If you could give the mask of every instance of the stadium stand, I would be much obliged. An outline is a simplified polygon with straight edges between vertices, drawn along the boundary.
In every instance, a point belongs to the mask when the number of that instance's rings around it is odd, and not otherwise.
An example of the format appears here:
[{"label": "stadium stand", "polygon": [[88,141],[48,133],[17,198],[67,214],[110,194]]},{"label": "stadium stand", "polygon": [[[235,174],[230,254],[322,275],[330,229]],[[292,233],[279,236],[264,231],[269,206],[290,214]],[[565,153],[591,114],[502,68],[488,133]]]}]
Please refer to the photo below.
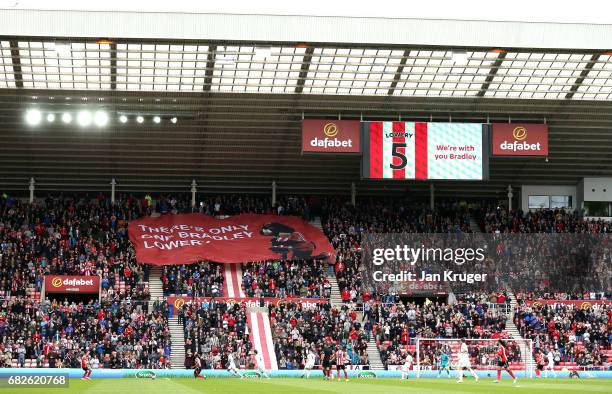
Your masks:
[{"label": "stadium stand", "polygon": [[148,298],[148,267],[136,264],[133,249],[127,239],[127,222],[148,212],[146,208],[132,197],[113,206],[101,195],[96,198],[60,195],[55,197],[51,196],[32,204],[8,197],[0,200],[0,244],[2,252],[0,259],[0,294],[6,297],[17,296],[39,299],[44,275],[52,274],[75,275],[100,275],[103,297],[111,300],[126,297],[143,300]]},{"label": "stadium stand", "polygon": [[[365,366],[369,365],[367,350],[367,336],[355,309],[347,305],[335,306],[328,304],[320,304],[310,307],[303,307],[297,303],[289,301],[277,306],[270,306],[269,314],[275,343],[275,352],[281,369],[303,369],[309,349],[315,350],[315,354],[320,355],[324,346],[339,346],[347,349],[351,364]],[[321,360],[317,358],[319,365]]]},{"label": "stadium stand", "polygon": [[180,323],[184,326],[185,348],[186,353],[185,368],[193,368],[193,358],[196,353],[203,355],[206,367],[213,369],[224,369],[227,364],[229,352],[239,355],[236,359],[238,366],[247,367],[251,361],[251,352],[252,346],[247,329],[246,308],[244,304],[232,302],[218,302],[213,299],[205,302],[185,304],[178,314]]},{"label": "stadium stand", "polygon": [[521,210],[512,211],[509,215],[505,209],[488,207],[488,209],[480,214],[484,231],[488,233],[602,233],[612,233],[612,227],[611,223],[602,219],[591,219],[585,218],[577,211],[567,211],[563,209],[542,209],[535,211],[524,212]]},{"label": "stadium stand", "polygon": [[375,304],[370,307],[366,317],[372,320],[377,341],[385,365],[394,365],[403,364],[407,353],[415,354],[414,338],[466,338],[473,339],[482,338],[508,338],[505,328],[506,315],[498,309],[489,308],[488,304],[472,303],[467,304],[459,303],[451,305],[430,302],[422,306],[414,304]]},{"label": "stadium stand", "polygon": [[224,283],[223,266],[219,264],[206,262],[202,262],[189,265],[180,265],[164,266],[161,278],[165,295],[177,294],[193,296],[195,295],[217,297],[224,294]]},{"label": "stadium stand", "polygon": [[306,261],[300,260],[287,261],[286,260],[244,264],[243,271],[242,286],[247,297],[300,298],[329,298],[331,294],[331,286],[326,276],[327,268],[327,263],[319,260]]},{"label": "stadium stand", "polygon": [[[468,212],[452,204],[440,206],[438,210],[431,210],[423,206],[417,207],[409,201],[400,199],[374,200],[366,199],[353,208],[347,201],[333,200],[322,202],[322,224],[323,230],[336,250],[337,257],[334,269],[344,302],[363,301],[362,281],[360,265],[362,260],[360,249],[363,232],[382,233],[399,233],[470,232]],[[370,293],[366,297],[371,298]]]},{"label": "stadium stand", "polygon": [[80,359],[83,353],[90,353],[95,368],[169,368],[168,359],[171,353],[171,343],[167,326],[167,308],[165,303],[155,303],[152,312],[147,312],[147,305],[137,302],[123,301],[125,302],[112,301],[81,303],[14,299],[2,301],[0,305],[2,317],[0,321],[0,341],[2,365],[6,367],[47,367],[52,368],[69,367],[80,368]]},{"label": "stadium stand", "polygon": [[[304,310],[294,303],[269,308],[276,353],[280,368],[294,369],[303,366],[306,349],[313,347],[319,352],[323,343],[331,338],[348,346],[354,363],[368,365],[367,342],[373,336],[386,366],[400,363],[407,352],[414,352],[414,337],[431,337],[506,338],[505,319],[492,304],[505,304],[509,299],[502,293],[455,294],[458,304],[451,305],[432,303],[425,305],[405,304],[392,294],[372,294],[363,290],[360,265],[361,236],[365,232],[470,232],[470,213],[465,206],[455,203],[441,204],[435,211],[398,199],[376,200],[361,199],[356,207],[338,199],[326,199],[321,204],[323,230],[339,254],[332,268],[345,306],[319,306]],[[106,303],[117,299],[148,301],[148,268],[135,263],[133,250],[126,238],[127,221],[152,213],[170,214],[188,211],[188,204],[183,197],[167,196],[137,198],[126,195],[114,205],[100,195],[95,198],[59,195],[31,205],[16,199],[4,198],[0,200],[2,248],[2,291],[8,301],[28,296],[34,302],[39,299],[44,274],[97,274],[101,276],[101,297]],[[248,338],[244,309],[238,305],[214,301],[197,306],[192,304],[177,313],[185,329],[186,367],[196,351],[213,355],[205,359],[207,365],[217,369],[223,366],[229,349],[239,352],[242,365],[249,363],[251,344]],[[320,261],[276,261],[246,263],[242,267],[242,289],[247,297],[300,298],[330,298],[331,292],[327,263]],[[503,209],[472,209],[472,215],[481,219],[482,228],[487,232],[554,233],[606,233],[610,231],[608,222],[581,219],[576,213],[547,210],[524,213],[517,211],[508,216]],[[517,311],[516,324],[524,337],[537,339],[537,348],[555,347],[559,352],[564,366],[604,366],[608,358],[610,345],[602,331],[588,332],[593,338],[587,347],[580,341],[568,351],[533,322],[543,319],[541,310],[535,311],[524,305]],[[196,264],[165,266],[161,278],[165,295],[205,296],[216,297],[224,295],[224,267],[220,264],[201,262]],[[242,196],[219,196],[203,199],[199,212],[221,216],[250,212],[269,212],[310,217],[311,209],[305,199],[289,197],[272,207],[267,199]],[[519,302],[529,299],[602,299],[610,295],[602,293],[549,293],[539,291],[516,294]],[[129,358],[112,361],[114,366],[138,363],[163,368],[169,363]],[[30,365],[36,352],[30,346],[26,352]],[[359,305],[364,318],[357,322],[355,305]],[[16,341],[10,363],[21,350]],[[565,318],[576,319],[575,314],[564,311]],[[526,325],[527,310],[535,317]],[[437,349],[427,356],[434,361]],[[109,361],[101,358],[101,366]],[[584,360],[590,354],[594,360]]]},{"label": "stadium stand", "polygon": [[556,369],[564,368],[573,369],[577,367],[586,368],[600,368],[610,364],[612,354],[610,328],[612,309],[609,305],[596,305],[585,308],[579,306],[558,304],[554,305],[523,304],[515,311],[514,320],[523,337],[534,340],[534,348],[544,352],[553,351]]}]

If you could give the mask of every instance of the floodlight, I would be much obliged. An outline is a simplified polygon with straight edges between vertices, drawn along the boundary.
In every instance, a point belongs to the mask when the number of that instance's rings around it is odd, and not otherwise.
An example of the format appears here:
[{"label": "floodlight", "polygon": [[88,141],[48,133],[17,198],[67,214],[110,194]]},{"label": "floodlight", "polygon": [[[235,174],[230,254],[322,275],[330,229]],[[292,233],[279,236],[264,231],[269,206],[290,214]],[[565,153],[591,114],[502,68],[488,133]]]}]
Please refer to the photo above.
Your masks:
[{"label": "floodlight", "polygon": [[107,125],[109,118],[107,113],[103,111],[96,111],[94,115],[94,122],[98,127],[102,127],[106,125]]},{"label": "floodlight", "polygon": [[77,121],[80,126],[85,127],[90,125],[92,121],[92,116],[91,112],[87,111],[82,111],[78,113],[77,117]]},{"label": "floodlight", "polygon": [[30,125],[35,126],[33,125],[37,125],[41,122],[42,116],[41,111],[34,109],[27,111],[25,117],[26,122]]}]

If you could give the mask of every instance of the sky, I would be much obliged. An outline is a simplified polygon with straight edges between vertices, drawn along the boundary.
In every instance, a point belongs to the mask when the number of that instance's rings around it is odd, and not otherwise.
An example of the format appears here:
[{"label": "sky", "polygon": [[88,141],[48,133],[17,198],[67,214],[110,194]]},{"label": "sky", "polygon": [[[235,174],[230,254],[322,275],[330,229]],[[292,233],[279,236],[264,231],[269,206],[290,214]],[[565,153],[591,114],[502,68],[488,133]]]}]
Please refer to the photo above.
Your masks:
[{"label": "sky", "polygon": [[99,2],[87,0],[0,0],[0,8],[78,10],[121,11],[218,13],[249,14],[301,15],[363,17],[385,17],[509,21],[612,24],[612,0],[591,0],[587,1],[567,0],[513,0],[509,1],[489,0],[364,0],[343,1],[337,0],[310,0],[306,1],[292,0],[171,0],[106,0]]}]

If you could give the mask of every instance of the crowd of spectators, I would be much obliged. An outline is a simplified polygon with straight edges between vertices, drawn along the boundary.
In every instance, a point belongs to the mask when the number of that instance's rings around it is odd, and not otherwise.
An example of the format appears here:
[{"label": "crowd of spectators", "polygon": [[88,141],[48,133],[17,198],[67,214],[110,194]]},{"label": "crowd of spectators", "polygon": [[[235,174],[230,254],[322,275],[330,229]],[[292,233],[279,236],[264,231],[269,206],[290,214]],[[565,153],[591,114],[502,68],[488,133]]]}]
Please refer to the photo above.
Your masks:
[{"label": "crowd of spectators", "polygon": [[79,303],[48,301],[41,302],[27,299],[2,300],[0,307],[0,366],[7,367],[14,366],[51,367],[62,367],[79,368],[81,358],[86,352],[92,356],[92,367],[97,368],[168,368],[171,351],[171,342],[168,327],[166,302],[155,302],[151,313],[147,312],[147,304],[127,301],[122,302],[114,301]]},{"label": "crowd of spectators", "polygon": [[[451,363],[458,363],[461,340],[445,341],[430,341],[424,340],[420,342],[419,356],[420,362],[419,368],[426,370],[434,370],[440,368],[440,359],[442,354],[446,354],[450,357]],[[496,369],[498,364],[497,345],[488,341],[475,339],[477,340],[465,341],[468,345],[468,352],[473,369]],[[520,365],[522,362],[520,344],[511,340],[505,340],[507,357],[512,369],[517,363],[523,369],[525,364]]]},{"label": "crowd of spectators", "polygon": [[545,304],[534,303],[520,305],[515,312],[514,321],[522,336],[533,340],[535,350],[541,350],[546,354],[549,350],[553,351],[556,365],[563,363],[568,363],[583,367],[601,367],[611,360],[606,360],[606,350],[610,349],[612,344],[612,306],[603,304],[597,304],[587,307],[579,305],[558,303],[554,304]]},{"label": "crowd of spectators", "polygon": [[316,364],[322,363],[319,357],[324,346],[339,347],[347,350],[351,364],[369,366],[370,361],[367,352],[367,335],[355,309],[346,304],[339,307],[333,307],[328,303],[306,306],[299,303],[289,301],[278,305],[272,305],[268,308],[278,364],[280,369],[303,369],[308,352],[312,349],[317,356]]},{"label": "crowd of spectators", "polygon": [[[296,197],[281,197],[273,206],[268,196],[200,196],[194,208],[189,195],[149,197],[120,196],[113,205],[106,196],[57,196],[44,198],[31,204],[3,195],[0,199],[0,295],[7,298],[2,305],[4,316],[0,317],[0,361],[36,359],[39,364],[74,366],[83,351],[91,351],[100,366],[157,368],[167,366],[170,347],[165,311],[158,302],[152,315],[142,311],[137,301],[149,299],[147,266],[137,264],[127,236],[128,221],[153,213],[166,214],[193,211],[220,217],[245,213],[296,215],[311,220],[320,209],[322,229],[338,253],[333,268],[344,305],[336,308],[324,303],[310,308],[293,302],[269,307],[279,367],[287,369],[302,368],[309,348],[318,354],[325,342],[347,346],[353,364],[369,364],[366,350],[369,339],[375,337],[385,365],[401,363],[413,338],[496,338],[505,336],[505,317],[488,304],[509,302],[507,294],[478,292],[456,295],[458,303],[451,305],[432,302],[421,305],[400,303],[396,292],[378,293],[365,286],[362,254],[364,233],[471,233],[469,208],[459,203],[440,204],[435,209],[403,199],[359,199],[356,207],[334,198],[318,201]],[[522,305],[526,299],[609,299],[610,291],[551,291],[543,287],[516,293],[521,305],[514,318],[523,336],[534,339],[539,348],[552,347],[560,360],[598,366],[606,362],[600,350],[610,348],[612,313],[609,308],[583,310],[579,308]],[[244,304],[220,303],[213,301],[187,304],[178,314],[184,326],[188,368],[196,352],[204,355],[205,368],[225,368],[229,351],[237,354],[240,365],[249,366],[250,347]],[[242,284],[246,297],[329,298],[331,291],[326,261],[274,260],[243,264]],[[485,233],[510,234],[609,234],[612,230],[610,222],[584,219],[579,213],[560,210],[506,211],[502,206],[473,211]],[[161,276],[164,293],[214,297],[224,295],[223,266],[205,261],[194,264],[163,267]],[[28,301],[30,288],[40,295],[44,274],[100,275],[103,303],[57,303]],[[591,251],[592,271],[609,278],[612,245],[605,242]],[[516,261],[509,245],[502,245],[498,253]],[[364,304],[364,319],[358,319],[352,303]],[[508,279],[525,283],[524,270],[518,270]],[[551,282],[548,273],[538,271],[538,280]],[[433,349],[424,355],[435,359],[437,350]],[[555,258],[554,264],[565,264],[565,260]],[[531,263],[526,259],[521,263],[526,267]]]},{"label": "crowd of spectators", "polygon": [[148,286],[148,267],[136,264],[134,251],[127,237],[127,222],[147,212],[141,201],[131,198],[119,201],[115,204],[101,196],[95,198],[60,195],[56,197],[48,197],[31,204],[6,196],[0,197],[0,295],[7,297],[15,296],[20,297],[32,296],[40,292],[44,276],[50,274],[79,275],[100,275],[103,297],[110,300],[129,297],[136,300],[148,299]]},{"label": "crowd of spectators", "polygon": [[487,207],[482,209],[480,216],[482,221],[483,229],[486,233],[590,233],[594,234],[603,233],[612,233],[612,225],[610,221],[606,221],[602,219],[588,219],[584,218],[580,211],[567,211],[563,209],[546,209],[532,210],[525,212],[521,210],[514,210],[509,212],[503,207]]},{"label": "crowd of spectators", "polygon": [[236,365],[246,367],[250,366],[252,345],[249,336],[247,327],[246,308],[244,303],[226,302],[220,302],[213,299],[209,301],[185,303],[178,313],[178,321],[184,326],[185,348],[186,355],[185,362],[185,368],[193,368],[194,357],[195,353],[202,354],[203,368],[218,369],[225,369],[228,364],[228,356],[230,352],[236,355]]},{"label": "crowd of spectators", "polygon": [[457,338],[480,339],[493,339],[504,338],[508,335],[505,331],[506,316],[503,310],[496,308],[490,308],[488,303],[457,303],[450,305],[445,303],[427,302],[423,305],[412,303],[405,304],[400,302],[395,304],[377,304],[368,303],[364,305],[364,314],[367,319],[378,344],[382,360],[385,365],[395,365],[402,364],[408,351],[413,348],[415,338]]},{"label": "crowd of spectators", "polygon": [[470,217],[467,208],[457,203],[439,205],[435,211],[423,205],[401,199],[378,199],[360,199],[355,206],[336,200],[327,200],[322,203],[321,212],[321,218],[323,230],[336,250],[337,257],[334,269],[340,289],[343,293],[343,301],[362,301],[365,294],[366,300],[373,296],[368,289],[363,289],[363,276],[361,264],[362,258],[362,235],[367,232],[372,233],[448,233],[471,232],[470,225]]},{"label": "crowd of spectators", "polygon": [[206,196],[200,199],[199,206],[195,208],[200,212],[209,215],[219,217],[236,215],[246,213],[289,215],[301,217],[310,221],[313,217],[313,212],[309,203],[306,199],[299,197],[280,197],[273,206],[269,196],[261,196],[257,197],[244,195],[227,195],[225,196],[214,196],[210,197]]},{"label": "crowd of spectators", "polygon": [[193,296],[199,296],[216,297],[223,296],[224,292],[224,270],[221,264],[206,262],[200,262],[187,265],[172,265],[163,267],[161,278],[163,289],[165,295],[174,294]]},{"label": "crowd of spectators", "polygon": [[544,291],[524,292],[520,291],[515,293],[518,302],[522,303],[527,300],[556,300],[560,301],[575,300],[582,300],[593,301],[610,299],[611,295],[610,293],[600,292],[592,292],[588,291],[580,292],[550,292]]},{"label": "crowd of spectators", "polygon": [[[109,299],[130,298],[136,300],[144,300],[149,298],[148,282],[149,266],[136,264],[134,251],[127,237],[128,222],[145,215],[179,213],[195,211],[220,217],[244,213],[264,213],[284,215],[295,215],[305,218],[312,218],[312,212],[309,202],[305,198],[291,197],[281,197],[273,206],[268,196],[253,197],[244,195],[200,196],[198,205],[192,210],[189,195],[168,195],[136,197],[131,195],[119,195],[113,205],[107,195],[57,195],[35,200],[32,204],[5,194],[0,197],[0,296],[15,296],[22,297],[39,295],[42,287],[44,275],[52,274],[75,275],[99,275],[101,279],[102,297]],[[207,295],[223,294],[223,280],[220,267],[204,262],[193,265],[165,268],[164,289],[166,293],[179,293]]]},{"label": "crowd of spectators", "polygon": [[[317,297],[324,293],[321,287],[323,279],[318,273],[323,271],[323,262],[296,262],[272,261],[265,263],[265,276],[261,269],[255,269],[260,263],[245,264],[245,268],[248,272],[243,281],[245,293],[254,295],[283,293],[289,295],[304,293],[305,297]],[[300,197],[280,197],[273,206],[269,196],[225,195],[223,196],[201,196],[197,205],[192,211],[221,218],[228,216],[249,213],[299,216],[307,220],[313,219],[314,209],[310,206],[317,203]],[[180,294],[204,296],[222,296],[224,283],[222,265],[206,262],[200,262],[195,264],[170,266],[164,267],[162,279],[165,294]],[[186,201],[172,197],[159,200],[153,203],[161,213],[176,213],[191,209]]]},{"label": "crowd of spectators", "polygon": [[[497,252],[494,259],[485,261],[489,275],[478,291],[488,291],[499,287],[499,283],[504,282],[521,291],[537,294],[550,293],[564,294],[570,297],[589,295],[589,298],[609,298],[610,265],[612,261],[612,245],[609,237],[586,238],[587,234],[605,235],[612,232],[612,225],[604,220],[586,220],[577,212],[570,213],[562,210],[544,210],[525,212],[518,210],[509,213],[502,207],[489,208],[469,207],[460,203],[438,205],[434,212],[427,207],[399,199],[358,200],[356,207],[331,198],[322,203],[322,225],[324,231],[337,251],[337,259],[334,268],[344,302],[363,302],[373,297],[381,300],[398,289],[381,289],[368,282],[371,274],[362,263],[362,255],[365,244],[362,239],[364,233],[380,234],[387,233],[415,234],[420,233],[470,233],[470,214],[479,219],[485,234],[481,235],[471,234],[472,243],[478,240],[490,245],[490,250]],[[522,239],[507,239],[481,238],[488,233],[519,234]],[[547,233],[564,234],[564,238],[546,238]],[[456,288],[454,292],[463,292],[467,289]],[[570,239],[573,233],[581,234]]]},{"label": "crowd of spectators", "polygon": [[249,297],[304,298],[330,298],[331,285],[326,275],[328,263],[318,260],[305,261],[301,260],[274,260],[260,263],[249,263],[243,265],[243,273],[242,284],[245,295]]},{"label": "crowd of spectators", "polygon": [[477,304],[505,304],[509,305],[510,301],[509,297],[505,291],[498,291],[489,293],[485,292],[470,292],[458,294],[455,295],[455,300],[460,303]]},{"label": "crowd of spectators", "polygon": [[490,207],[479,210],[477,215],[485,232],[500,234],[500,241],[497,245],[497,253],[503,266],[511,269],[505,279],[516,291],[533,298],[582,299],[594,299],[609,298],[611,291],[610,287],[611,273],[609,268],[612,263],[612,223],[608,221],[583,218],[579,210],[571,212],[561,209],[546,209],[524,212],[520,210],[509,212],[502,207]]}]

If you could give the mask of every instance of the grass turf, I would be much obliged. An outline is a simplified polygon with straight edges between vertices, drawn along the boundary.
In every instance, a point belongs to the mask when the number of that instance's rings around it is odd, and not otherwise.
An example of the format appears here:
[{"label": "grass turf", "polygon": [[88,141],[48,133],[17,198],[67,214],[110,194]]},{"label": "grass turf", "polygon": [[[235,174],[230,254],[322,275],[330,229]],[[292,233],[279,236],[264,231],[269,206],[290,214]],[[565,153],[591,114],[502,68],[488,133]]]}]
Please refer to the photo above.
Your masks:
[{"label": "grass turf", "polygon": [[511,379],[506,378],[499,384],[493,384],[493,379],[483,379],[477,384],[471,378],[458,385],[454,379],[412,379],[402,381],[398,379],[353,379],[348,382],[340,381],[325,382],[322,378],[300,379],[294,378],[250,379],[245,380],[224,378],[211,378],[206,380],[185,378],[128,379],[101,378],[83,382],[79,379],[70,379],[69,388],[1,388],[0,393],[50,393],[125,394],[138,393],[149,394],[184,393],[188,394],[195,393],[252,394],[317,393],[383,394],[412,392],[429,394],[448,393],[538,393],[545,394],[582,393],[612,393],[612,380],[598,379],[573,380],[567,379],[522,379],[517,386],[513,385]]}]

